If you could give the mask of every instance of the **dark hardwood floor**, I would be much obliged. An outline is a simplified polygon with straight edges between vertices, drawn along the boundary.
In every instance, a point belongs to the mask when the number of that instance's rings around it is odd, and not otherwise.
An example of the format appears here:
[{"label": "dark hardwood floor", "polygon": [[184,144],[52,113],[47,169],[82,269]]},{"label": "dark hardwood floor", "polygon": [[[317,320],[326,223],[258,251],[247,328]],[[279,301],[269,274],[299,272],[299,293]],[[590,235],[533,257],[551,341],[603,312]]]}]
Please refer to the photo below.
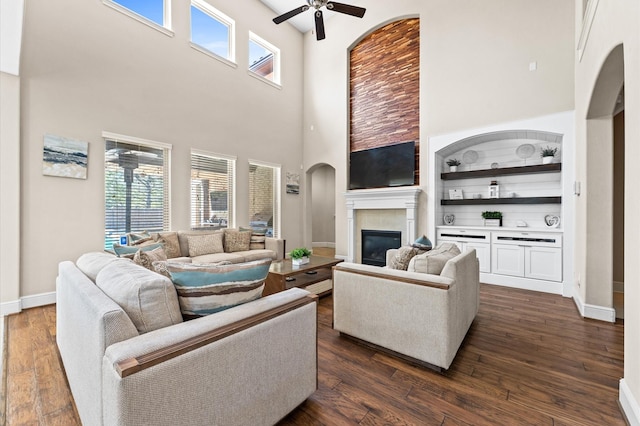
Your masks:
[{"label": "dark hardwood floor", "polygon": [[[482,284],[480,311],[449,370],[443,374],[411,365],[403,361],[357,344],[332,330],[332,298],[322,298],[319,305],[318,332],[319,389],[311,397],[282,421],[282,425],[556,425],[624,425],[625,421],[618,407],[618,383],[623,373],[623,323],[612,324],[581,319],[572,300],[559,296]],[[79,421],[68,388],[55,344],[55,305],[26,310],[8,318],[7,425],[78,425]]]}]

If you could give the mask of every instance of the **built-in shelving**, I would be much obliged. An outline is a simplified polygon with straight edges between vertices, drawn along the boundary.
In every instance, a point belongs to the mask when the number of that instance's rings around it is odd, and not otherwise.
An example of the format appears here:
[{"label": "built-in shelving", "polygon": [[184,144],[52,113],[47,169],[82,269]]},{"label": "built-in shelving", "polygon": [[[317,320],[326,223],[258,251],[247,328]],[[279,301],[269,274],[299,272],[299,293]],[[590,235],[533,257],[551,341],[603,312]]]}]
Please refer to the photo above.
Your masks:
[{"label": "built-in shelving", "polygon": [[441,180],[453,180],[488,177],[493,177],[509,175],[542,173],[555,172],[560,172],[562,169],[562,163],[552,163],[550,164],[546,164],[514,167],[465,171],[441,173]]},{"label": "built-in shelving", "polygon": [[470,199],[441,199],[441,205],[489,205],[512,204],[561,204],[562,200],[562,196],[549,196],[547,197],[526,197],[504,198],[492,198]]}]

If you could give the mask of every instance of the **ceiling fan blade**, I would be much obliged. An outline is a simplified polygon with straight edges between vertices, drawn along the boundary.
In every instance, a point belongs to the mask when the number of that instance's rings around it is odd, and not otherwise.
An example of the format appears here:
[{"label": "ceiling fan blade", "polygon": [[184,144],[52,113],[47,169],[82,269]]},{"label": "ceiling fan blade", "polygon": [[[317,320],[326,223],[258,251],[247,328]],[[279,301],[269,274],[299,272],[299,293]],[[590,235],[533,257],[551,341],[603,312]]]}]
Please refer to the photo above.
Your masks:
[{"label": "ceiling fan blade", "polygon": [[361,18],[365,15],[366,9],[359,7],[341,3],[329,1],[326,6],[328,10],[332,10],[336,12],[342,13]]},{"label": "ceiling fan blade", "polygon": [[325,31],[324,26],[323,15],[322,11],[318,10],[316,10],[315,15],[315,23],[317,40],[321,40],[325,39]]},{"label": "ceiling fan blade", "polygon": [[304,12],[310,8],[308,5],[305,5],[300,7],[283,14],[273,19],[273,23],[279,24],[303,12]]}]

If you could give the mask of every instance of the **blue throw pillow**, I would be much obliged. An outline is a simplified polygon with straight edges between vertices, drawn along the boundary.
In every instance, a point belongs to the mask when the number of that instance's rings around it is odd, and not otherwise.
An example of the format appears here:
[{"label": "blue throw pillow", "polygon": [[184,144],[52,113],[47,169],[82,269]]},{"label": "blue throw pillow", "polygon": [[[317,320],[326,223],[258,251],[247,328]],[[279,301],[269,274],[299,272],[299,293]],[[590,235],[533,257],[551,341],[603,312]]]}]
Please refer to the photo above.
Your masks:
[{"label": "blue throw pillow", "polygon": [[120,257],[130,257],[134,255],[139,250],[146,251],[153,250],[159,247],[163,247],[163,243],[157,243],[153,244],[139,246],[123,246],[118,244],[114,244],[113,247],[114,252]]},{"label": "blue throw pillow", "polygon": [[235,264],[194,264],[167,261],[165,265],[176,288],[183,318],[187,320],[215,313],[260,298],[264,288],[264,283],[269,271],[271,259],[264,259],[255,261]]}]

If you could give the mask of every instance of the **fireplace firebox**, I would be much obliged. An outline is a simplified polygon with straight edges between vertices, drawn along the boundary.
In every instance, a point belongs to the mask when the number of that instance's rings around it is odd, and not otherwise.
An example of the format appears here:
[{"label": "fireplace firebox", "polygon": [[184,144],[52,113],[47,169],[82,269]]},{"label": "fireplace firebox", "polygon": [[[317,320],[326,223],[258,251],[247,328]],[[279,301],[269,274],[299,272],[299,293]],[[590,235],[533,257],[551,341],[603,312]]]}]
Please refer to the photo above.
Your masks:
[{"label": "fireplace firebox", "polygon": [[386,262],[386,252],[388,249],[399,248],[401,245],[401,231],[373,230],[362,230],[361,232],[361,247],[362,263],[365,264],[377,266],[385,266]]}]

